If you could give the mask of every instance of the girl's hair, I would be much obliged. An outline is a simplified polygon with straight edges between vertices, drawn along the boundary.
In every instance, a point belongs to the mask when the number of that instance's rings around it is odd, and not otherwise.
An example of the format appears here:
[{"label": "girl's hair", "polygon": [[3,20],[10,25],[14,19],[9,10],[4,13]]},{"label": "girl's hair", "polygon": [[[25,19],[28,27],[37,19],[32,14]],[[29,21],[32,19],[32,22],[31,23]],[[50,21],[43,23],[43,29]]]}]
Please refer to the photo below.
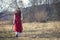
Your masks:
[{"label": "girl's hair", "polygon": [[21,10],[19,10],[18,15],[21,16]]},{"label": "girl's hair", "polygon": [[17,8],[16,11],[17,11],[19,16],[21,16],[21,12],[20,8]]}]

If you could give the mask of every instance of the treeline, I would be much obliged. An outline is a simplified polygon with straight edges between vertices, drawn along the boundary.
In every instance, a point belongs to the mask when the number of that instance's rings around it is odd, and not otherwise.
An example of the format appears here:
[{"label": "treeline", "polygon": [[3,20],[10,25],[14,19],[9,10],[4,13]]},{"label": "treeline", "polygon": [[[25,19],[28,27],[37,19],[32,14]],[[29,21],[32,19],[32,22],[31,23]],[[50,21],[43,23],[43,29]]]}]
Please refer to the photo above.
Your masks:
[{"label": "treeline", "polygon": [[36,6],[38,5],[30,7],[23,9],[23,21],[26,22],[39,22],[44,21],[42,22],[49,21],[59,21],[60,19],[60,2],[56,3],[54,3],[49,5],[45,4],[47,5],[42,5]]},{"label": "treeline", "polygon": [[[25,8],[24,7],[22,11],[23,17],[23,22],[40,22],[53,21],[60,21],[60,2],[56,3],[55,3],[48,5],[49,4],[38,5],[34,5],[30,7]],[[0,13],[0,20],[11,20],[12,22],[13,18],[13,13],[11,12],[4,11]]]}]

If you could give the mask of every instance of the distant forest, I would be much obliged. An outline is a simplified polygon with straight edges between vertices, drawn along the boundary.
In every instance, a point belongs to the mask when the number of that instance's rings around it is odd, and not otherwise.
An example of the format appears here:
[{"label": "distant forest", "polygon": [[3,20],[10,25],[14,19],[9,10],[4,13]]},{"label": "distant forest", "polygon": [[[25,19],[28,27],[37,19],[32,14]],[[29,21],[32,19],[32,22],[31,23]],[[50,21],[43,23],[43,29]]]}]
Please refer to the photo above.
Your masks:
[{"label": "distant forest", "polygon": [[23,21],[26,22],[31,22],[36,21],[34,22],[39,22],[44,21],[42,22],[49,21],[60,21],[60,1],[59,3],[55,3],[48,5],[47,4],[45,5],[34,6],[23,9]]},{"label": "distant forest", "polygon": [[[23,8],[22,11],[23,18],[23,22],[41,22],[54,21],[60,21],[60,2],[56,1],[58,2],[54,3],[55,1],[51,4],[47,4],[37,5],[33,5],[29,7]],[[5,11],[0,12],[0,20],[13,20],[13,12],[5,10]]]}]

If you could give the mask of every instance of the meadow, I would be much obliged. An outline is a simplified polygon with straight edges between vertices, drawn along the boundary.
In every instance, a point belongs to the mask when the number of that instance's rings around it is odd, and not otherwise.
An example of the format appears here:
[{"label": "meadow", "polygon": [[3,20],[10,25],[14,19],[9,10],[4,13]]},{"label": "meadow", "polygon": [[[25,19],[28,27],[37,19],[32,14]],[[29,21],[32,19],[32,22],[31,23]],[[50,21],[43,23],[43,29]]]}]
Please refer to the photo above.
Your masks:
[{"label": "meadow", "polygon": [[50,21],[45,23],[35,22],[27,23],[23,23],[23,34],[22,32],[23,35],[22,36],[17,38],[16,36],[15,38],[15,34],[13,30],[13,25],[8,23],[11,23],[8,21],[0,21],[0,40],[60,40],[60,21]]}]

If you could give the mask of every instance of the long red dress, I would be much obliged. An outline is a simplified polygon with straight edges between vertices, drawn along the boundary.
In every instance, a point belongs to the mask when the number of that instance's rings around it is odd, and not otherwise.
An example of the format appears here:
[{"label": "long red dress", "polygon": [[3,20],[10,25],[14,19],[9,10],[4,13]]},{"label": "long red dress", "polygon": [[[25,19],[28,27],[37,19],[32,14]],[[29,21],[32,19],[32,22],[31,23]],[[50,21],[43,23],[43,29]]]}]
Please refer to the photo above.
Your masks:
[{"label": "long red dress", "polygon": [[[16,11],[15,11],[14,15],[15,13],[15,18],[14,27],[14,31],[17,32],[22,32],[23,28],[22,27],[21,15],[21,10],[20,12]],[[19,15],[19,13],[20,13],[20,14]]]}]

